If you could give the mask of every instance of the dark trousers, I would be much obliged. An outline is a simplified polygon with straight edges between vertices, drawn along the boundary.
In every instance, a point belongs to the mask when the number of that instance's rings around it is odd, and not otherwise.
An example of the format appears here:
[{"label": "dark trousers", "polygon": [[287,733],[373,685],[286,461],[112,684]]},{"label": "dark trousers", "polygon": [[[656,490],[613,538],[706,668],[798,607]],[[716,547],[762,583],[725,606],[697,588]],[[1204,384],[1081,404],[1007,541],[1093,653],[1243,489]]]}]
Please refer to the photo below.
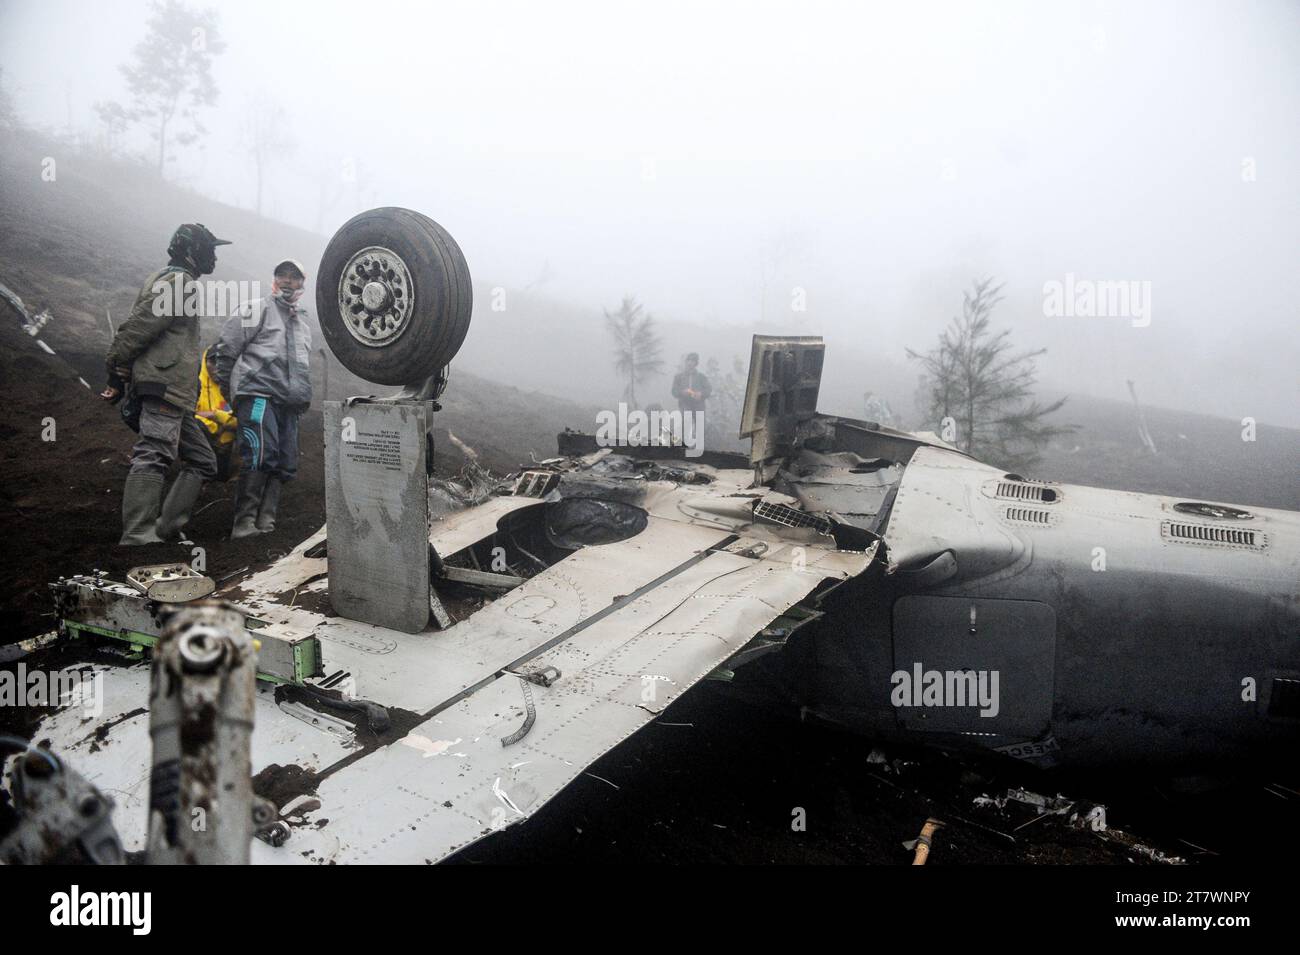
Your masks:
[{"label": "dark trousers", "polygon": [[179,457],[181,470],[195,471],[205,481],[213,478],[217,472],[217,461],[208,439],[206,430],[192,412],[186,413],[172,404],[155,397],[144,397],[141,404],[139,438],[132,449],[130,470],[134,473],[154,473],[165,477],[172,463]]},{"label": "dark trousers", "polygon": [[292,480],[297,471],[299,447],[299,414],[282,403],[266,397],[241,395],[236,398],[234,410],[239,422],[238,443],[242,468],[247,471],[264,471],[284,481]]}]

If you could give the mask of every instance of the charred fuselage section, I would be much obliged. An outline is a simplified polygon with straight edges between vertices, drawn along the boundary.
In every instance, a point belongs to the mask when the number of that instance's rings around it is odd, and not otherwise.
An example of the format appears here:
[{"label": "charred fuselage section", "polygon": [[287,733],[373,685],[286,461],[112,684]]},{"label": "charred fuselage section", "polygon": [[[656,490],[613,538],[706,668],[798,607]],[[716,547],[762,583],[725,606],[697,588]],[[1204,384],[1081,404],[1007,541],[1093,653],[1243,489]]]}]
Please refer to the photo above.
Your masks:
[{"label": "charred fuselage section", "polygon": [[873,566],[830,596],[818,623],[803,630],[780,657],[785,682],[809,710],[841,725],[884,739],[1005,755],[1041,765],[1139,764],[1169,768],[1260,762],[1300,741],[1300,514],[1028,480],[976,461],[952,448],[875,428],[868,423],[818,418],[800,425],[816,452],[797,440],[796,455],[784,461],[772,485],[792,491],[806,510],[839,513],[879,535],[882,547]]}]

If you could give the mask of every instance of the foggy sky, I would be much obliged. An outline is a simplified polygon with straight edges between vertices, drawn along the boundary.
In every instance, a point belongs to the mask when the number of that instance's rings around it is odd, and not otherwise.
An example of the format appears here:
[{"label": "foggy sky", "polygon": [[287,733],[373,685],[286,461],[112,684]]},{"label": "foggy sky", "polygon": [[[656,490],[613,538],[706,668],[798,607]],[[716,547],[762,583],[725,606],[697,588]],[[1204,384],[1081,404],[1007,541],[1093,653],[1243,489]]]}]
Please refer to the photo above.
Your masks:
[{"label": "foggy sky", "polygon": [[[1050,349],[1040,365],[1045,386],[1121,399],[1132,377],[1149,403],[1300,427],[1300,313],[1294,288],[1300,235],[1300,4],[1294,2],[829,4],[611,3],[231,2],[218,4],[227,48],[215,67],[222,100],[202,118],[210,133],[202,146],[180,150],[167,177],[224,201],[251,207],[254,182],[242,125],[251,103],[269,99],[288,109],[298,148],[269,174],[267,214],[328,233],[359,209],[404,204],[437,218],[460,241],[477,281],[513,288],[542,286],[549,297],[595,313],[633,293],[661,320],[784,327],[905,364],[904,347],[927,347],[976,275],[1005,280],[1007,299],[994,318],[1024,345]],[[54,131],[95,135],[94,101],[126,94],[118,68],[143,33],[146,2],[0,0],[0,64],[24,120]],[[1128,319],[1044,316],[1043,284],[1072,274],[1081,279],[1151,282],[1151,325],[1136,328]],[[807,311],[791,311],[795,288],[806,292]],[[322,211],[321,186],[338,197]],[[349,159],[359,182],[343,181]]]}]

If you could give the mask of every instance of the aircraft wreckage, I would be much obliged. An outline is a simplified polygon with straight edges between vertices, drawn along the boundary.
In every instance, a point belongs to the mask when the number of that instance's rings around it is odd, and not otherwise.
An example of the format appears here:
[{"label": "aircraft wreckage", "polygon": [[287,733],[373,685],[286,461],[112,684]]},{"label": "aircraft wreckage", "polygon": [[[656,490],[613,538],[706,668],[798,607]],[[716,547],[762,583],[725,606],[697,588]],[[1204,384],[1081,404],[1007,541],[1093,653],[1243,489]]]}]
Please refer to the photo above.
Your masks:
[{"label": "aircraft wreckage", "polygon": [[657,445],[600,447],[592,434],[562,433],[556,458],[528,465],[511,479],[464,489],[433,478],[430,431],[447,368],[468,330],[472,288],[460,248],[435,222],[405,209],[376,209],[350,220],[328,244],[317,286],[317,310],[328,345],[350,371],[401,393],[325,403],[327,526],[278,561],[220,589],[184,565],[138,569],[123,583],[94,574],[54,582],[61,640],[126,651],[126,665],[88,664],[102,679],[102,712],[91,722],[72,704],[47,715],[34,738],[50,742],[10,761],[20,826],[0,848],[0,859],[35,862],[71,847],[100,862],[143,851],[149,861],[323,863],[436,861],[537,811],[597,758],[649,723],[705,676],[760,665],[809,713],[876,738],[1013,757],[1038,765],[1248,762],[1293,749],[1300,733],[1300,514],[1067,485],[1005,473],[934,438],[816,412],[825,346],[818,337],[754,337],[742,426],[750,455]]}]

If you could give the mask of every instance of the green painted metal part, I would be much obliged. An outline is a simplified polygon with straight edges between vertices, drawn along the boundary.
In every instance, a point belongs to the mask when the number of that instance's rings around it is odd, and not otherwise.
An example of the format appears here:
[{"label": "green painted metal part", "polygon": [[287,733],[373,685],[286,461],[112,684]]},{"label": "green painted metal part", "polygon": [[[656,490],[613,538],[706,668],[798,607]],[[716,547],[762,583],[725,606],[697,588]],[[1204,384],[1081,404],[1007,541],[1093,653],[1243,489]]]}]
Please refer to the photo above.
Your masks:
[{"label": "green painted metal part", "polygon": [[[256,675],[259,680],[276,684],[303,684],[307,678],[315,674],[319,660],[316,641],[312,639],[299,642],[293,646],[293,680],[258,670]],[[68,633],[90,633],[122,641],[131,645],[141,653],[155,646],[160,638],[153,635],[137,631],[125,630],[117,631],[106,628],[63,619],[59,622]],[[257,630],[249,630],[252,635],[257,639]]]},{"label": "green painted metal part", "polygon": [[293,646],[294,683],[302,684],[307,677],[315,675],[318,671],[320,663],[317,639],[312,639],[300,641]]}]

